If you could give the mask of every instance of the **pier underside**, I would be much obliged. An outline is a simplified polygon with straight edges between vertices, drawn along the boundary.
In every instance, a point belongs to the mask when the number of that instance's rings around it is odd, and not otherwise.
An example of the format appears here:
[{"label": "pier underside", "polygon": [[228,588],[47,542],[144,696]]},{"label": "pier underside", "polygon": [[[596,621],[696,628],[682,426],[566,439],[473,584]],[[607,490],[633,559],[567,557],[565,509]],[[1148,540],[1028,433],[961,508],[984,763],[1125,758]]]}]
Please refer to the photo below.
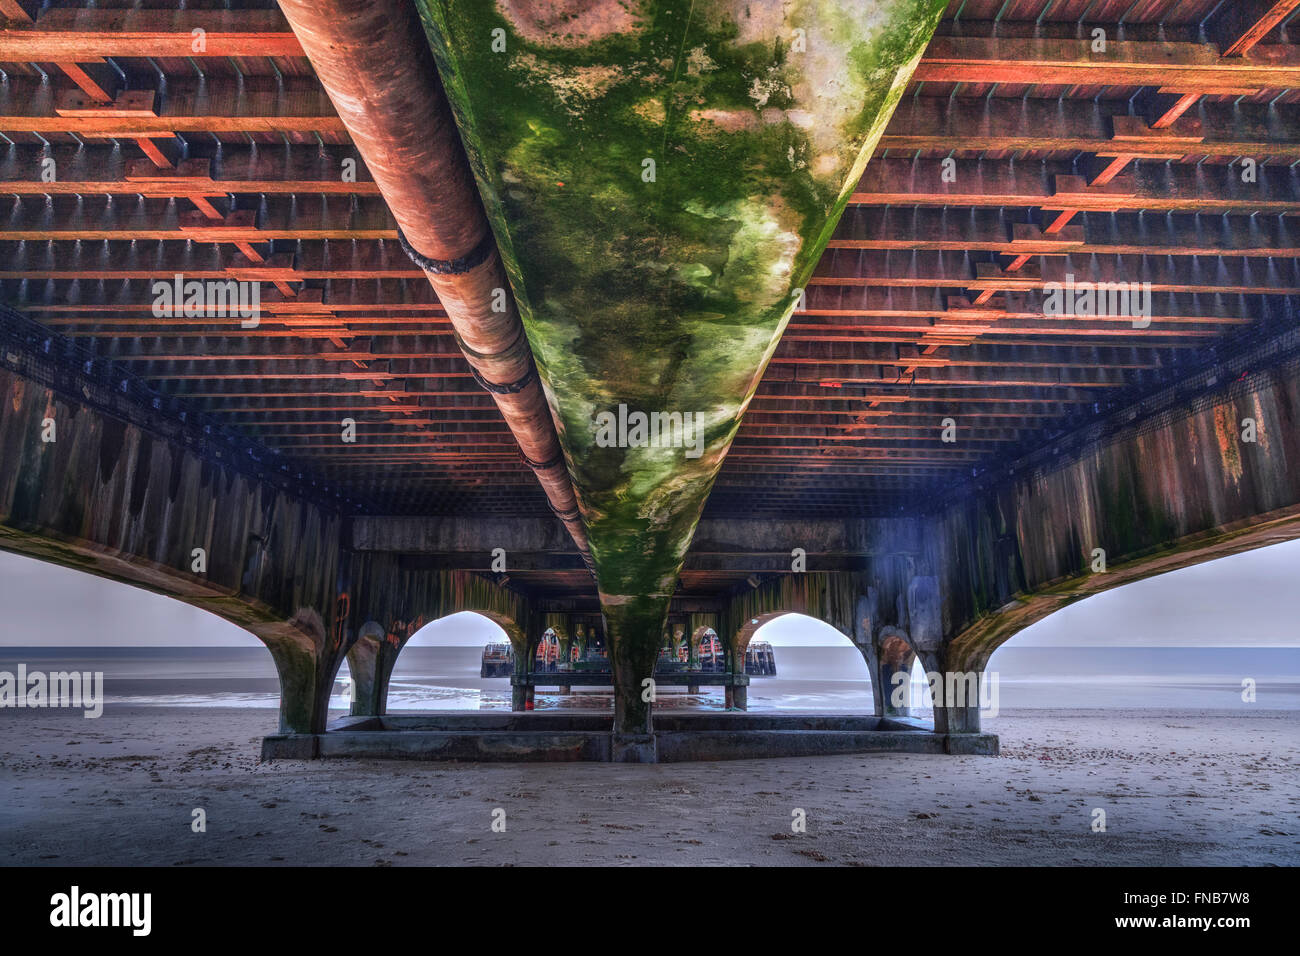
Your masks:
[{"label": "pier underside", "polygon": [[[220,10],[0,2],[0,177],[8,206],[0,234],[0,547],[171,595],[241,625],[269,646],[281,678],[280,733],[266,740],[266,757],[387,756],[410,759],[688,760],[883,750],[996,753],[970,693],[940,695],[924,728],[890,693],[919,663],[951,687],[977,687],[997,646],[1069,602],[1163,572],[1300,536],[1300,59],[1293,2],[1162,0],[1143,7],[1003,0],[587,0],[234,0]],[[429,621],[472,610],[501,625],[521,663],[551,634],[566,651],[598,636],[609,650],[614,714],[387,715],[388,682],[406,641]],[[871,670],[876,713],[851,717],[744,714],[745,651],[761,625],[786,613],[810,614],[849,637]],[[660,650],[710,631],[722,642],[727,713],[673,714],[653,693]],[[352,676],[351,716],[331,724],[328,698],[344,658]],[[666,428],[652,442],[635,416]]]}]

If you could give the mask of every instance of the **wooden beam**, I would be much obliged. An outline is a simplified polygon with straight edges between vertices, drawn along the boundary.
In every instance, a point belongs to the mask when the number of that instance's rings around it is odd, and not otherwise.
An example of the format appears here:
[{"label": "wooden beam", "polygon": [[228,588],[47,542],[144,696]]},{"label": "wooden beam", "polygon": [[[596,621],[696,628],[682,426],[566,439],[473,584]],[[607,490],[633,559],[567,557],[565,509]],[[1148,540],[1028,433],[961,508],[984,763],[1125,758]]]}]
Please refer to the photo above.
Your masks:
[{"label": "wooden beam", "polygon": [[[1020,207],[1043,207],[1059,199],[1063,185],[1070,186],[1077,171],[1072,163],[960,159],[949,164],[939,159],[878,157],[871,162],[850,198],[850,205]],[[1195,211],[1251,214],[1263,212],[1300,213],[1300,198],[1295,173],[1284,165],[1260,165],[1256,182],[1244,183],[1239,173],[1222,164],[1137,163],[1131,173],[1113,175],[1106,188],[1071,188],[1069,202],[1078,209],[1109,212],[1121,210]]]},{"label": "wooden beam", "polygon": [[92,99],[81,89],[71,84],[42,83],[36,76],[12,76],[0,90],[0,129],[7,132],[52,134],[73,132],[89,138],[163,136],[178,132],[240,133],[319,132],[346,139],[346,130],[328,98],[313,77],[293,75],[284,77],[250,76],[238,82],[218,75],[202,83],[192,76],[171,79],[157,109],[150,99],[157,92],[146,88],[120,92],[110,108]]},{"label": "wooden beam", "polygon": [[1090,38],[999,38],[935,36],[913,75],[913,82],[1074,86],[1178,86],[1185,89],[1212,91],[1215,87],[1248,86],[1263,89],[1286,89],[1300,85],[1300,51],[1291,46],[1265,55],[1250,51],[1229,59],[1221,58],[1215,48],[1200,43],[1110,40],[1104,53],[1093,53]]},{"label": "wooden beam", "polygon": [[28,23],[32,22],[32,18],[23,6],[18,0],[0,0],[0,18],[8,20],[14,23]]},{"label": "wooden beam", "polygon": [[[961,251],[998,253],[1007,256],[1059,254],[1063,251],[1109,255],[1217,256],[1260,258],[1294,258],[1300,256],[1300,220],[1282,215],[1251,215],[1259,210],[1247,206],[1228,214],[1186,212],[1175,215],[1142,216],[1140,209],[1115,212],[1084,212],[1074,220],[1074,226],[1057,237],[1046,237],[1039,229],[1023,222],[1021,207],[1039,207],[1044,204],[1041,196],[1026,196],[997,207],[962,208],[960,203],[917,207],[857,206],[847,210],[828,244],[829,249]],[[1235,176],[1220,180],[1203,180],[1206,192],[1229,196]],[[1070,238],[1069,244],[1054,241]]]},{"label": "wooden beam", "polygon": [[1033,151],[1102,153],[1108,150],[1141,153],[1162,159],[1181,160],[1189,156],[1251,156],[1261,160],[1270,156],[1300,158],[1300,107],[1280,104],[1206,102],[1197,118],[1184,116],[1165,131],[1172,135],[1147,139],[1138,150],[1131,142],[1117,150],[1113,135],[1117,105],[1084,100],[1015,99],[1013,109],[999,109],[997,99],[915,96],[902,99],[879,143],[879,150],[918,150],[966,153],[984,151],[1007,153]]},{"label": "wooden beam", "polygon": [[112,103],[113,97],[102,87],[79,65],[73,62],[60,62],[55,65],[60,69],[93,101],[105,104]]},{"label": "wooden beam", "polygon": [[1270,33],[1300,8],[1300,0],[1230,0],[1210,28],[1210,32],[1219,38],[1223,46],[1223,57],[1242,57],[1248,54]]},{"label": "wooden beam", "polygon": [[98,10],[53,8],[45,11],[30,26],[11,23],[0,31],[0,62],[83,62],[105,57],[174,58],[203,57],[304,57],[301,46],[278,10],[158,10],[154,9]]}]

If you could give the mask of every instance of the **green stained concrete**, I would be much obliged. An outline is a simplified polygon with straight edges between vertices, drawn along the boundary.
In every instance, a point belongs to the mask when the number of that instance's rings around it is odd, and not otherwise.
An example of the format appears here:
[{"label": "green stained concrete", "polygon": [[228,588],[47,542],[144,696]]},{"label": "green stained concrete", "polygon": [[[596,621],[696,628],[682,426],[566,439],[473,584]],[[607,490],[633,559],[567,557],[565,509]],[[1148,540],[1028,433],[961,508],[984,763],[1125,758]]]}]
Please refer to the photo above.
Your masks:
[{"label": "green stained concrete", "polygon": [[[617,671],[650,673],[678,572],[714,478],[793,309],[945,5],[947,0],[795,0],[785,3],[732,0],[417,0],[504,258],[555,416],[588,530]],[[703,412],[706,423],[704,454],[687,459],[682,448],[609,448],[597,446],[594,417],[623,403],[635,412]]]}]

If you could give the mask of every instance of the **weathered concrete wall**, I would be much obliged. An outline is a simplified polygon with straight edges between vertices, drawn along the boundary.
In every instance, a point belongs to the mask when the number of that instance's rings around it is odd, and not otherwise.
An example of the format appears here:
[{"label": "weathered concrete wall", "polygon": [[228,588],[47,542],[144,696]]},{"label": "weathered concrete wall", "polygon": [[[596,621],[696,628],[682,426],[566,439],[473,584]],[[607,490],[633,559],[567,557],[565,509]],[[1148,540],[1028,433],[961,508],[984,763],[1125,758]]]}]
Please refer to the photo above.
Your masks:
[{"label": "weathered concrete wall", "polygon": [[[749,538],[768,547],[808,540],[808,552],[858,548],[867,567],[855,572],[815,572],[786,574],[730,596],[719,631],[740,654],[758,627],[783,613],[798,612],[823,620],[855,640],[871,667],[878,714],[898,713],[886,696],[892,681],[919,657],[927,671],[947,674],[983,671],[995,649],[1023,628],[1084,597],[1160,573],[1300,536],[1300,368],[1294,362],[1260,373],[1184,408],[1134,423],[1058,465],[1025,472],[991,489],[964,497],[934,515],[903,520],[797,523],[717,529],[703,539],[722,552]],[[943,732],[976,731],[979,725],[976,707],[936,707],[936,727]],[[1246,418],[1254,421],[1256,442],[1242,440]],[[1105,570],[1093,570],[1096,548],[1104,551]]]},{"label": "weathered concrete wall", "polygon": [[[358,516],[348,519],[345,544],[353,550],[417,554],[456,554],[478,561],[478,569],[487,570],[490,566],[492,549],[500,547],[512,555],[522,552],[577,554],[577,547],[558,519],[522,517],[464,517],[454,516],[431,518],[404,516]],[[464,570],[476,569],[466,564]]]},{"label": "weathered concrete wall", "polygon": [[[755,588],[732,593],[720,616],[719,632],[727,643],[732,667],[740,666],[746,648],[758,628],[785,613],[801,613],[826,622],[851,639],[861,652],[871,672],[875,710],[878,715],[906,715],[907,708],[890,701],[897,674],[909,674],[915,654],[912,642],[914,581],[932,578],[941,561],[931,519],[854,519],[841,522],[739,522],[730,531],[712,530],[705,544],[725,551],[751,539],[757,548],[802,548],[807,554],[807,571],[768,579]],[[818,571],[818,558],[831,565],[846,552],[855,553],[864,567],[856,571]]]},{"label": "weathered concrete wall", "polygon": [[[999,488],[955,504],[938,517],[935,536],[943,541],[939,573],[943,602],[942,638],[947,649],[945,665],[958,670],[983,668],[994,649],[1022,628],[1082,598],[1144,577],[1300,536],[1300,377],[1293,363],[1256,376],[1250,387],[1222,394],[1155,425],[1141,422],[1058,468],[1021,476]],[[1242,441],[1244,419],[1255,420],[1257,442]],[[1105,572],[1093,571],[1094,548],[1105,551]]]},{"label": "weathered concrete wall", "polygon": [[348,610],[348,630],[360,635],[348,654],[349,670],[353,678],[352,715],[383,715],[386,711],[388,683],[399,654],[411,637],[428,623],[453,613],[468,611],[478,612],[503,628],[521,660],[542,631],[540,616],[521,595],[472,572],[411,569],[399,554],[345,552],[344,560],[356,599]]},{"label": "weathered concrete wall", "polygon": [[[157,435],[65,397],[6,368],[0,373],[0,547],[170,596],[222,617],[258,636],[272,652],[281,680],[281,728],[286,732],[320,732],[325,726],[330,694],[341,659],[365,635],[351,665],[365,707],[382,707],[391,666],[405,641],[424,624],[456,611],[475,610],[500,623],[518,646],[524,646],[526,630],[536,626],[529,604],[518,594],[470,571],[410,570],[393,554],[354,552],[339,545],[343,520],[334,512]],[[197,571],[195,549],[202,549],[205,565]]]},{"label": "weathered concrete wall", "polygon": [[[272,651],[282,678],[282,726],[298,728],[322,723],[318,697],[332,677],[329,644],[336,635],[339,516],[125,423],[69,401],[46,388],[0,368],[0,547],[163,593],[216,614],[256,634]],[[195,548],[204,551],[207,569],[195,572]]]}]

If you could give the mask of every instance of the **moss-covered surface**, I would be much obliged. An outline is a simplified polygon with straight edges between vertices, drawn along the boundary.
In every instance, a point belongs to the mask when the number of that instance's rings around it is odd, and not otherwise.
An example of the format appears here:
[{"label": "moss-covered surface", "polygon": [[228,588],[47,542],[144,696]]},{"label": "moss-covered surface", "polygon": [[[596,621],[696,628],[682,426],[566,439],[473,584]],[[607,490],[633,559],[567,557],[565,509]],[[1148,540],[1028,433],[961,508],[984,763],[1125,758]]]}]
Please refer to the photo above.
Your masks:
[{"label": "moss-covered surface", "polygon": [[[616,662],[634,633],[651,667],[670,596],[707,493],[798,298],[941,13],[947,0],[793,0],[783,3],[732,0],[417,0],[469,152],[559,428],[589,534]],[[688,459],[683,448],[599,447],[593,421],[624,403],[631,411],[704,413],[704,453]]]}]

